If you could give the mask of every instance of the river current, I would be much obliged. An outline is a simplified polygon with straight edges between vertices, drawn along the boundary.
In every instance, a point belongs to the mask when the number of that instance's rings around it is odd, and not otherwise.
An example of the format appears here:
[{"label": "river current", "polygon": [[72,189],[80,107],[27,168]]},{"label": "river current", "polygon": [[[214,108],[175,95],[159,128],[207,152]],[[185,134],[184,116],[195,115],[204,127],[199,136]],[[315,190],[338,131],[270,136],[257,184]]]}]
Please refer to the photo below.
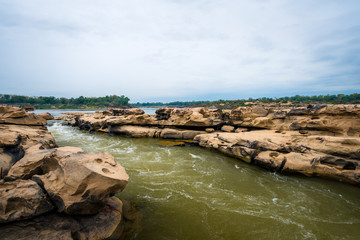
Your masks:
[{"label": "river current", "polygon": [[[176,147],[165,147],[160,145],[158,139],[136,139],[82,131],[64,124],[60,121],[49,121],[48,128],[59,146],[77,146],[89,152],[99,152],[106,151],[112,154],[125,169],[131,178],[124,191],[119,194],[120,198],[135,201],[139,210],[143,215],[141,225],[142,231],[137,235],[136,239],[254,239],[360,239],[360,188],[333,181],[297,176],[287,176],[267,171],[213,151],[194,146]],[[59,115],[59,110],[50,111],[54,115]]]}]

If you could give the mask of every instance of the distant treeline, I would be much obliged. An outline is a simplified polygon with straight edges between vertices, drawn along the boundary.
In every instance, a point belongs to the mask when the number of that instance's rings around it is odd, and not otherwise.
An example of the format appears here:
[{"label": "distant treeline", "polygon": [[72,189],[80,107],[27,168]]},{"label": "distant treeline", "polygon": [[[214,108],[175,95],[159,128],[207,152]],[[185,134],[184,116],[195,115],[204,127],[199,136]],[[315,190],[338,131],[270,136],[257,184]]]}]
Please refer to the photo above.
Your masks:
[{"label": "distant treeline", "polygon": [[325,95],[303,96],[298,95],[290,97],[272,98],[265,97],[259,98],[252,99],[254,98],[235,100],[228,100],[206,101],[180,101],[165,103],[158,102],[136,103],[132,103],[133,106],[140,107],[162,107],[166,106],[173,107],[214,107],[224,109],[230,109],[242,106],[252,105],[256,102],[270,104],[278,104],[280,103],[285,104],[290,102],[294,104],[309,103],[326,103],[333,104],[360,103],[360,94],[355,93],[348,95],[343,94],[331,95]]},{"label": "distant treeline", "polygon": [[65,97],[57,98],[52,96],[48,97],[41,96],[39,97],[32,97],[4,94],[0,94],[0,104],[17,105],[22,107],[27,106],[33,106],[38,109],[47,109],[54,107],[62,109],[81,108],[95,108],[118,107],[127,107],[129,106],[140,107],[214,107],[224,109],[232,109],[241,106],[248,106],[257,103],[271,104],[288,103],[296,104],[307,103],[327,103],[331,104],[360,103],[360,94],[355,93],[348,95],[343,94],[331,95],[303,96],[298,95],[290,97],[272,98],[265,97],[253,99],[254,98],[235,100],[228,100],[206,101],[178,101],[166,103],[158,102],[152,102],[140,103],[140,102],[129,104],[129,98],[122,95],[120,96],[114,95],[102,97],[85,97],[81,96],[77,98],[63,98]]},{"label": "distant treeline", "polygon": [[116,107],[120,107],[129,106],[129,98],[122,95],[120,96],[114,95],[102,97],[85,97],[81,96],[77,98],[63,98],[65,97],[57,98],[52,96],[48,97],[43,96],[35,97],[22,96],[16,95],[0,94],[0,104],[17,105],[22,107],[27,106],[33,106],[38,109],[48,109],[54,107],[62,109],[81,108],[95,108]]}]

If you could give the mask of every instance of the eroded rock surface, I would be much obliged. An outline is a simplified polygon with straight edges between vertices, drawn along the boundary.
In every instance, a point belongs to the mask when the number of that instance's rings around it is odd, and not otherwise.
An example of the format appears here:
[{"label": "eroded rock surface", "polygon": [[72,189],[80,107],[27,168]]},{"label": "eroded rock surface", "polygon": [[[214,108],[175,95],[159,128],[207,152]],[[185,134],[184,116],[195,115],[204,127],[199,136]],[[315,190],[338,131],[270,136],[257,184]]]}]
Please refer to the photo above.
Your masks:
[{"label": "eroded rock surface", "polygon": [[88,240],[107,239],[119,239],[122,234],[124,226],[121,223],[122,219],[123,205],[119,199],[115,197],[111,197],[106,203],[105,207],[100,210],[97,214],[88,216],[77,216],[75,217],[68,215],[57,213],[49,213],[32,219],[11,223],[13,224],[0,225],[0,239],[7,239],[9,240],[22,239],[26,240],[31,239],[70,239]]},{"label": "eroded rock surface", "polygon": [[74,114],[69,122],[74,126],[93,131],[102,131],[132,137],[144,137],[178,139],[195,139],[200,146],[211,148],[260,166],[285,173],[299,173],[311,176],[320,176],[356,184],[360,183],[360,177],[358,172],[360,125],[360,106],[356,105],[305,105],[297,107],[283,106],[274,107],[257,105],[249,107],[240,107],[230,110],[198,108],[161,108],[157,110],[155,115],[144,114],[140,111],[134,109],[134,115],[127,110],[114,112],[114,111],[97,112],[93,114]]},{"label": "eroded rock surface", "polygon": [[0,194],[1,198],[0,207],[0,223],[10,222],[29,218],[34,217],[47,212],[51,211],[54,207],[43,191],[38,184],[31,180],[16,180],[18,181],[0,183]]},{"label": "eroded rock surface", "polygon": [[268,169],[285,173],[300,173],[309,176],[318,176],[335,179],[342,181],[360,185],[360,142],[358,138],[350,137],[312,136],[305,136],[299,132],[291,131],[279,133],[271,130],[254,131],[235,133],[217,133],[200,135],[196,136],[194,140],[202,147],[211,148],[240,159],[244,161],[258,165]]},{"label": "eroded rock surface", "polygon": [[46,125],[46,119],[40,116],[36,115],[35,114],[26,112],[26,111],[16,107],[6,106],[2,106],[1,104],[0,109],[0,124],[9,124],[24,125],[28,125],[41,126]]},{"label": "eroded rock surface", "polygon": [[15,107],[0,105],[0,178],[4,178],[0,183],[0,239],[103,239],[110,238],[119,239],[123,233],[124,227],[122,220],[122,203],[119,199],[112,196],[125,188],[128,178],[124,168],[120,166],[109,153],[84,153],[82,149],[74,147],[67,147],[55,148],[56,144],[53,138],[44,125],[47,119],[52,119],[51,114],[33,115]]},{"label": "eroded rock surface", "polygon": [[70,214],[93,214],[97,212],[101,209],[108,198],[116,193],[121,192],[125,187],[129,178],[122,166],[116,162],[113,156],[108,153],[89,153],[77,152],[69,155],[58,160],[56,169],[42,175],[35,175],[31,178],[45,189],[49,196],[56,206],[58,211]]}]

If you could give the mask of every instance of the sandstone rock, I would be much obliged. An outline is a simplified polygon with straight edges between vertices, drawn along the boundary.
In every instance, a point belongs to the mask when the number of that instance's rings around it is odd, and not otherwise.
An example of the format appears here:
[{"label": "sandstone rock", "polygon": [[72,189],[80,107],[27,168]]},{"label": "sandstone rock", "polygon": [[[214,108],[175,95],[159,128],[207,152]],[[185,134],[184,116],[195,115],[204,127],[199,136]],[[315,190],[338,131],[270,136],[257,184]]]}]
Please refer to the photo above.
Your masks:
[{"label": "sandstone rock", "polygon": [[34,114],[30,113],[28,113],[24,110],[22,110],[16,107],[6,106],[0,106],[0,124],[6,124],[27,125],[34,125],[41,126],[46,125],[46,120],[43,118]]},{"label": "sandstone rock", "polygon": [[197,135],[205,133],[204,131],[186,130],[173,129],[165,128],[166,129],[162,129],[160,134],[160,138],[171,139],[189,139],[191,140]]},{"label": "sandstone rock", "polygon": [[233,132],[234,131],[234,127],[233,126],[225,125],[221,127],[221,130],[224,132]]},{"label": "sandstone rock", "polygon": [[113,116],[130,115],[140,115],[144,114],[144,111],[139,108],[129,108],[127,109],[111,109],[112,114]]},{"label": "sandstone rock", "polygon": [[125,187],[129,178],[123,167],[119,165],[111,155],[107,153],[73,153],[66,157],[62,158],[58,161],[58,167],[54,170],[49,172],[44,175],[34,175],[32,179],[42,186],[46,191],[56,206],[59,212],[63,212],[69,214],[92,214],[96,213],[101,209],[108,198],[116,193],[121,192]]},{"label": "sandstone rock", "polygon": [[54,118],[50,113],[46,112],[46,113],[37,114],[37,116],[39,116],[45,119],[46,120],[53,120]]},{"label": "sandstone rock", "polygon": [[159,135],[160,131],[161,130],[157,128],[153,128],[137,126],[122,125],[120,126],[110,126],[109,128],[109,132],[112,133],[124,136],[131,137],[155,137]]},{"label": "sandstone rock", "polygon": [[[47,149],[56,147],[55,141],[51,134],[47,130],[45,127],[36,126],[32,126],[14,125],[0,124],[0,133],[7,134],[12,134],[12,136],[20,136],[21,140],[19,145],[24,149],[26,153],[32,151],[42,149]],[[10,138],[14,141],[19,141],[14,138]],[[0,138],[3,139],[1,136],[0,134]],[[4,136],[6,135],[1,135]]]},{"label": "sandstone rock", "polygon": [[151,116],[147,114],[142,114],[144,115],[133,115],[119,116],[115,116],[109,117],[106,121],[105,125],[107,126],[126,125],[131,125],[150,126],[156,126],[157,124],[154,116]]},{"label": "sandstone rock", "polygon": [[96,215],[84,216],[73,216],[57,213],[48,213],[32,219],[15,222],[14,223],[0,226],[0,239],[14,240],[17,239],[25,240],[32,239],[70,239],[88,240],[107,239],[120,239],[123,233],[124,225],[122,217],[123,205],[119,199],[115,197],[111,197],[107,202],[105,207]]},{"label": "sandstone rock", "polygon": [[245,132],[249,130],[246,128],[237,128],[235,131],[236,133]]},{"label": "sandstone rock", "polygon": [[3,128],[1,132],[0,130],[0,148],[5,147],[15,147],[19,145],[21,141],[21,136],[20,134],[15,132],[7,131]]},{"label": "sandstone rock", "polygon": [[43,191],[34,181],[28,180],[16,180],[18,181],[0,183],[0,194],[1,198],[0,211],[0,223],[10,222],[33,217],[50,211],[53,209],[53,206],[47,198]]},{"label": "sandstone rock", "polygon": [[4,105],[0,105],[0,114],[11,112],[21,111],[21,108],[17,107]]},{"label": "sandstone rock", "polygon": [[214,128],[207,128],[204,130],[208,133],[211,133],[215,131]]},{"label": "sandstone rock", "polygon": [[221,133],[205,134],[196,136],[194,140],[201,146],[216,149],[226,154],[271,170],[287,173],[300,173],[309,176],[319,176],[329,178],[360,185],[360,140],[357,138],[341,137],[319,136],[307,136],[294,132],[285,132],[279,133],[269,130],[256,131],[236,133]]},{"label": "sandstone rock", "polygon": [[12,165],[21,158],[22,158],[24,154],[24,150],[23,149],[20,145],[22,138],[20,134],[13,132],[5,130],[0,132],[0,179],[3,179],[7,174]]},{"label": "sandstone rock", "polygon": [[62,147],[60,148],[50,149],[34,151],[29,153],[24,157],[13,165],[8,174],[8,176],[6,176],[6,180],[25,179],[30,179],[32,176],[37,174],[42,175],[54,170],[58,168],[58,162],[63,158],[69,157],[71,154],[76,153],[83,152],[82,148],[72,147]]},{"label": "sandstone rock", "polygon": [[222,118],[223,116],[221,110],[210,110],[203,108],[182,109],[176,108],[171,109],[169,108],[161,108],[156,111],[156,118],[159,125],[170,126],[176,126],[199,127],[210,127],[219,125],[223,122]]}]

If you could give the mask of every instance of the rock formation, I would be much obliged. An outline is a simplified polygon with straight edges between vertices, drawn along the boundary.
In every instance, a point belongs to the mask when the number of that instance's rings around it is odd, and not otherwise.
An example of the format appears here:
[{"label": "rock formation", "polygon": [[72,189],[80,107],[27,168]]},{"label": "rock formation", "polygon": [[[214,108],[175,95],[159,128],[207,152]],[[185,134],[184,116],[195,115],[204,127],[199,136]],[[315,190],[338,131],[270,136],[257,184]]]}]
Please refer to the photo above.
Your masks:
[{"label": "rock formation", "polygon": [[53,138],[44,125],[46,124],[46,119],[52,119],[48,114],[37,115],[28,113],[16,107],[0,106],[0,180],[0,194],[1,198],[0,209],[0,239],[94,239],[119,238],[123,233],[124,226],[123,211],[123,202],[112,195],[122,191],[125,187],[129,178],[125,171],[109,153],[85,153],[82,149],[74,147],[64,147],[58,148]]},{"label": "rock formation", "polygon": [[241,107],[231,110],[210,109],[202,108],[185,109],[173,108],[161,108],[157,110],[155,115],[144,114],[141,110],[132,109],[133,115],[127,108],[123,111],[113,110],[91,114],[83,114],[75,113],[68,117],[68,121],[71,125],[92,131],[99,131],[131,137],[144,137],[174,139],[188,139],[203,147],[217,150],[226,154],[273,171],[290,174],[302,174],[308,176],[320,176],[359,185],[360,181],[360,105],[307,105],[296,107],[271,107],[256,105],[251,107]]}]

